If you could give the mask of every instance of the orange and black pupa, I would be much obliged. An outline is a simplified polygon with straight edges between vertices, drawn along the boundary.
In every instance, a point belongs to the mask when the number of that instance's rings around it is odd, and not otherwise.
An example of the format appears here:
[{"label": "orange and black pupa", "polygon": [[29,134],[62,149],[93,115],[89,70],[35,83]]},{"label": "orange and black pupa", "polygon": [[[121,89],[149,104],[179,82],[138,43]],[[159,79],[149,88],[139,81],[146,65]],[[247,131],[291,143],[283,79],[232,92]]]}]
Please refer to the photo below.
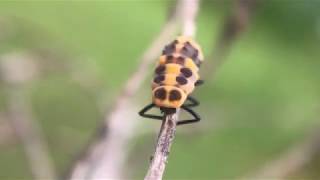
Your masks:
[{"label": "orange and black pupa", "polygon": [[203,60],[203,55],[200,46],[191,38],[183,36],[182,35],[169,44],[165,46],[156,66],[154,78],[152,82],[152,103],[143,108],[139,113],[143,117],[160,120],[163,120],[164,116],[150,114],[146,114],[151,108],[156,107],[160,108],[161,112],[165,114],[170,114],[175,113],[178,108],[181,108],[189,113],[194,117],[191,119],[177,121],[177,125],[192,123],[200,121],[200,116],[191,109],[192,108],[199,105],[199,102],[189,95],[194,91],[195,87],[203,83],[203,82],[200,78],[198,71]]}]

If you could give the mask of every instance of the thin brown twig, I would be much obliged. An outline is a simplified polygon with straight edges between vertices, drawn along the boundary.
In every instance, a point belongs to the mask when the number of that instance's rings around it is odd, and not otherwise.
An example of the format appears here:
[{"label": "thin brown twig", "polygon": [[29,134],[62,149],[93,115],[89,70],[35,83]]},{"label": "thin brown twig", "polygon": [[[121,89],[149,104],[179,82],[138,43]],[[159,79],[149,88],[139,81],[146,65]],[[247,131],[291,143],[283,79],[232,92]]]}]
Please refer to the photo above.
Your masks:
[{"label": "thin brown twig", "polygon": [[[171,145],[172,145],[176,130],[176,124],[178,120],[179,116],[179,108],[176,113],[172,114],[165,114],[160,131],[158,137],[156,148],[147,173],[144,180],[161,180],[163,176],[165,169],[170,150]],[[181,0],[178,5],[183,10],[184,14],[182,22],[182,34],[186,36],[195,36],[196,27],[195,23],[195,19],[197,15],[198,11],[199,4],[199,0]]]},{"label": "thin brown twig", "polygon": [[178,113],[167,115],[166,115],[164,120],[163,120],[158,139],[155,152],[150,165],[149,169],[145,178],[145,180],[161,180],[163,175],[168,157],[170,150],[175,134],[176,128],[176,124],[178,117]]}]

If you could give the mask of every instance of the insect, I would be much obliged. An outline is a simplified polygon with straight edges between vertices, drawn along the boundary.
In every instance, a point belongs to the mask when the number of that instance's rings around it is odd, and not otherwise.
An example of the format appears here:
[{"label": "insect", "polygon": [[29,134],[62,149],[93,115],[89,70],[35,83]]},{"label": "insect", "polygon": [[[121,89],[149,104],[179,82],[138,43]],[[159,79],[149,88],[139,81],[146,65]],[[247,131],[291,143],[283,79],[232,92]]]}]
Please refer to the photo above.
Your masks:
[{"label": "insect", "polygon": [[200,116],[190,108],[192,108],[199,105],[199,102],[194,98],[189,95],[194,91],[195,87],[203,83],[198,73],[200,66],[203,60],[203,55],[200,46],[189,37],[179,36],[171,43],[165,46],[157,64],[153,81],[152,82],[152,103],[144,107],[139,113],[143,117],[159,120],[163,120],[163,116],[151,114],[146,114],[150,109],[158,107],[163,114],[171,114],[176,112],[179,107],[189,113],[194,118],[190,119],[177,121],[177,125],[187,124],[200,121]]}]

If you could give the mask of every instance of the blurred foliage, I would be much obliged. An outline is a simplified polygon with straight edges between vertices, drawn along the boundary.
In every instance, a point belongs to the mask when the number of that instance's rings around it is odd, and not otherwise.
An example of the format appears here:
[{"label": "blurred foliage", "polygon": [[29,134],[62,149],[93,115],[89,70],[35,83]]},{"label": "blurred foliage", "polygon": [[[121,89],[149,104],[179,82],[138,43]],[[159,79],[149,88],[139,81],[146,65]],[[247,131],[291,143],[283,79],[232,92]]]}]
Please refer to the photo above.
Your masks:
[{"label": "blurred foliage", "polygon": [[[202,116],[202,122],[191,126],[179,127],[167,167],[166,178],[193,179],[205,178],[210,179],[233,178],[254,172],[266,162],[278,157],[297,142],[303,139],[304,135],[318,125],[320,90],[319,52],[320,32],[320,3],[316,1],[259,1],[252,23],[248,29],[235,43],[230,54],[216,73],[215,78],[204,77],[207,83],[195,92],[195,96],[199,98],[202,104],[198,109]],[[57,169],[61,174],[69,166],[72,160],[88,140],[101,120],[106,107],[110,107],[123,83],[135,69],[141,54],[161,28],[167,17],[170,1],[108,1],[78,2],[48,1],[8,2],[0,2],[0,56],[14,52],[27,51],[37,55],[43,67],[41,76],[28,86],[27,90],[32,97],[35,116],[43,128]],[[209,56],[224,19],[232,10],[232,2],[204,1],[198,19],[198,38],[204,49],[206,55]],[[31,178],[27,163],[20,145],[0,146],[0,178]],[[129,175],[141,179],[146,171],[149,157],[153,150],[155,134],[148,134],[136,139],[132,146],[131,156],[128,163]],[[315,162],[312,167],[297,172],[296,177],[310,178],[320,177],[316,167],[320,164]],[[0,95],[0,110],[5,108],[5,85],[1,82]],[[136,96],[141,96],[149,92],[147,88]],[[207,59],[205,63],[209,63],[215,59]],[[141,105],[148,102],[146,97]]]}]

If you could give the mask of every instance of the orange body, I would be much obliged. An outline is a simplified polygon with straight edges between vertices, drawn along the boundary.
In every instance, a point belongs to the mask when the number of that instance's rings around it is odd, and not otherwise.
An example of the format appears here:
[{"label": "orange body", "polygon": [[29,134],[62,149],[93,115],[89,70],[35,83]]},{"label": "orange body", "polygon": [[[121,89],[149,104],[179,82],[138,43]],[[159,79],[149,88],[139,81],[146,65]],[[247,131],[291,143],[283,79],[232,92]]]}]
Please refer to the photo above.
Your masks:
[{"label": "orange body", "polygon": [[157,64],[155,71],[155,75],[152,83],[153,103],[159,107],[174,108],[179,108],[183,104],[190,93],[192,93],[195,87],[195,84],[200,78],[198,73],[200,65],[203,60],[203,55],[199,45],[195,43],[192,39],[188,37],[180,36],[175,40],[164,48],[163,52]]}]

